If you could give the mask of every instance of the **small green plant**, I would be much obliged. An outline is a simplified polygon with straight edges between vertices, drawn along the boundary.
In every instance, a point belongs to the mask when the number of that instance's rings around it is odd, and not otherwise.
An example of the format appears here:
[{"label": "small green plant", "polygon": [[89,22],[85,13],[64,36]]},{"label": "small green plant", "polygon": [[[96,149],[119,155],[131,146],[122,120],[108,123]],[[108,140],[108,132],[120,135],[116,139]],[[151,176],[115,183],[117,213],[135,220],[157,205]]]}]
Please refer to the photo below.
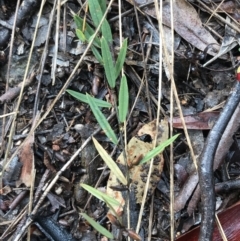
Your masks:
[{"label": "small green plant", "polygon": [[[124,40],[115,64],[112,55],[109,45],[112,45],[112,35],[110,27],[106,19],[101,26],[101,31],[102,35],[101,39],[98,37],[95,38],[91,47],[91,49],[94,55],[99,62],[99,63],[103,65],[106,75],[107,80],[109,85],[112,90],[116,85],[116,81],[122,69],[125,60],[127,49],[127,39]],[[76,15],[75,14],[74,19],[77,27],[76,34],[81,41],[84,42],[86,41],[89,43],[95,31],[87,24],[83,33],[84,22],[81,18]],[[99,24],[104,14],[105,10],[102,5],[106,1],[100,1],[102,6],[97,0],[89,0],[89,8],[92,19],[94,23],[95,27]],[[101,49],[101,54],[99,50],[99,49]]]},{"label": "small green plant", "polygon": [[[122,46],[117,57],[116,64],[113,58],[110,47],[112,44],[112,34],[110,26],[105,18],[101,27],[101,37],[96,37],[93,41],[91,48],[92,52],[101,65],[103,65],[107,81],[111,92],[115,89],[117,80],[121,72],[126,57],[127,47],[127,39],[123,41]],[[124,123],[127,117],[129,100],[129,93],[126,75],[122,75],[120,82],[120,86],[118,94],[118,107],[114,106],[108,102],[94,98],[88,94],[85,95],[72,90],[66,90],[69,94],[81,101],[87,103],[90,107],[96,119],[108,138],[117,146],[118,138],[100,109],[100,108],[107,108],[114,107],[116,110],[119,123]],[[117,165],[94,137],[93,142],[101,157],[109,168],[123,185],[127,185],[128,183],[124,175]],[[88,0],[90,14],[94,25],[96,28],[98,26],[106,10],[106,0]],[[74,18],[77,28],[75,33],[82,42],[90,42],[94,33],[94,29],[86,22],[84,30],[84,20],[75,15]],[[113,198],[103,193],[92,187],[85,184],[79,184],[85,189],[94,196],[105,202],[112,211],[116,215],[114,207],[120,207],[120,203]],[[139,163],[142,164],[152,159],[152,158],[160,153],[178,137],[177,134],[149,152],[145,156]],[[113,238],[112,234],[105,229],[88,216],[85,214],[81,214],[97,231],[109,238]]]}]

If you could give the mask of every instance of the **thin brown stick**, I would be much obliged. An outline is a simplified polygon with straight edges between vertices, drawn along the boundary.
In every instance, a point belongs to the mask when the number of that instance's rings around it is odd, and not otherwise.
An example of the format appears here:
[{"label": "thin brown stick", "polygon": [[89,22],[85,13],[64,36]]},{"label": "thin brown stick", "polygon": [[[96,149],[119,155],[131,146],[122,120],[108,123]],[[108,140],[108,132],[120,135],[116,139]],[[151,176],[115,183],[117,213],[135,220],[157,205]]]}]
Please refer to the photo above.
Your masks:
[{"label": "thin brown stick", "polygon": [[[9,59],[7,68],[6,81],[5,93],[8,91],[9,87],[9,81],[10,69],[12,58],[12,54],[13,50],[15,34],[16,28],[17,18],[20,2],[20,0],[18,0],[17,3],[15,13],[14,22],[13,22],[11,38],[10,42],[9,55],[8,57]],[[3,147],[5,146],[5,132],[6,118],[3,118],[2,123],[2,142],[0,156],[2,156],[4,149]],[[7,110],[7,106],[8,105],[4,104],[4,112],[2,113],[6,114]]]}]

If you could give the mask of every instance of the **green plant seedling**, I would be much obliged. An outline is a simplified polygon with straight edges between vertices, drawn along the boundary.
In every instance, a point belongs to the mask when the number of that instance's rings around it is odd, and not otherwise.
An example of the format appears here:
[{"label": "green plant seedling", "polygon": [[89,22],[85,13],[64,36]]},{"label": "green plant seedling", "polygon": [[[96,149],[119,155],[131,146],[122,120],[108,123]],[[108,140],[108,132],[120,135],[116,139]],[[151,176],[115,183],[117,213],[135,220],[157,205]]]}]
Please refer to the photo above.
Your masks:
[{"label": "green plant seedling", "polygon": [[110,239],[113,239],[114,238],[113,234],[108,231],[108,230],[103,227],[98,223],[86,214],[84,213],[80,213],[83,217],[85,219],[89,222],[90,225],[100,233]]},{"label": "green plant seedling", "polygon": [[97,105],[91,96],[87,94],[87,99],[92,111],[100,126],[103,130],[109,139],[115,144],[117,144],[118,141],[116,136],[109,123],[106,118],[99,109]]},{"label": "green plant seedling", "polygon": [[104,161],[108,167],[114,174],[119,180],[123,185],[127,185],[127,181],[122,172],[117,165],[113,160],[108,154],[105,150],[93,136],[93,142],[99,154]]},{"label": "green plant seedling", "polygon": [[119,99],[118,104],[119,102],[119,109],[118,107],[119,113],[119,121],[123,123],[126,119],[127,114],[128,110],[129,96],[128,88],[126,76],[122,76],[121,81],[119,93]]},{"label": "green plant seedling", "polygon": [[150,160],[154,157],[160,153],[164,151],[164,149],[172,143],[174,142],[174,140],[181,134],[177,134],[165,141],[155,148],[147,153],[144,157],[139,163],[140,164],[146,163],[146,162]]},{"label": "green plant seedling", "polygon": [[[89,104],[88,100],[86,95],[72,90],[68,89],[65,91],[77,99],[85,103]],[[92,99],[98,107],[104,107],[109,108],[113,106],[109,103],[105,101],[98,99],[92,97]]]},{"label": "green plant seedling", "polygon": [[[114,63],[110,49],[108,44],[112,44],[112,34],[110,26],[106,19],[105,19],[102,24],[101,28],[102,38],[101,42],[98,37],[95,37],[91,49],[93,53],[96,58],[104,67],[105,72],[108,83],[111,89],[115,88],[116,80],[120,73],[124,63],[126,55],[127,47],[127,39],[124,40],[118,56],[117,58],[116,65]],[[95,27],[97,27],[101,21],[103,17],[106,10],[106,0],[89,0],[89,10]],[[75,14],[74,19],[77,26],[76,34],[81,41],[86,42],[84,41],[90,42],[92,37],[94,34],[94,30],[86,23],[85,31],[83,28],[83,20]],[[98,49],[101,48],[101,55]]]}]

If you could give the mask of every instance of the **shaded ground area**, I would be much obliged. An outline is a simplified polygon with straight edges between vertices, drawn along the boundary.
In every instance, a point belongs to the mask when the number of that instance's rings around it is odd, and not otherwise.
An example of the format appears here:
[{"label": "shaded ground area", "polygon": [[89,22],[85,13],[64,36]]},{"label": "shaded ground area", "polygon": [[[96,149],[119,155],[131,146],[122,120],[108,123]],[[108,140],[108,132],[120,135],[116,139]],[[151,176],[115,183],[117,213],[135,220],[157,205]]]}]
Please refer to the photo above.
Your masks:
[{"label": "shaded ground area", "polygon": [[[174,14],[174,41],[171,30],[171,5],[169,1],[162,2],[162,28],[158,22],[159,13],[152,1],[122,1],[121,6],[114,0],[106,17],[114,37],[110,47],[113,62],[117,61],[123,38],[128,40],[127,54],[124,60],[123,72],[127,79],[129,97],[127,121],[119,124],[118,99],[121,80],[117,77],[115,89],[109,86],[104,65],[96,56],[93,48],[88,48],[88,40],[80,41],[76,34],[77,26],[73,19],[76,14],[86,23],[83,34],[89,26],[95,31],[97,27],[85,1],[47,1],[2,1],[0,3],[0,62],[1,66],[0,97],[0,158],[1,176],[0,201],[0,240],[19,240],[28,238],[32,240],[108,240],[80,214],[86,213],[112,234],[116,240],[125,240],[129,237],[136,240],[170,240],[198,226],[206,205],[202,189],[209,180],[199,180],[196,167],[205,168],[201,153],[205,151],[204,144],[222,109],[227,113],[224,103],[235,90],[237,69],[239,62],[238,34],[239,8],[238,1],[224,1],[220,4],[215,1],[177,1],[172,7]],[[238,133],[240,114],[239,107],[226,120],[227,124],[221,132],[221,139],[218,143],[210,175],[214,182],[216,197],[216,207],[210,206],[212,211],[222,212],[219,217],[225,231],[230,225],[238,227],[238,204],[225,211],[239,200],[239,137]],[[87,101],[79,101],[65,90],[72,90],[83,94],[87,94],[109,103],[109,107],[97,107],[107,119],[118,140],[117,146],[108,136],[106,129],[102,130]],[[96,139],[118,165],[128,180],[128,186],[120,185],[119,178],[103,161],[92,141],[92,135]],[[170,135],[181,134],[171,148],[167,148],[150,162],[138,165],[142,158],[154,148],[154,144],[161,145]],[[110,211],[105,199],[93,197],[79,184],[87,184],[112,197],[121,204]],[[237,228],[225,233],[229,240],[238,240]],[[199,230],[191,234],[178,240],[197,240]],[[215,226],[213,240],[218,240],[220,234]],[[15,14],[19,2],[19,11],[16,19]],[[101,28],[96,37],[102,38]],[[174,65],[173,76],[170,68]],[[171,94],[171,85],[175,94]]]}]

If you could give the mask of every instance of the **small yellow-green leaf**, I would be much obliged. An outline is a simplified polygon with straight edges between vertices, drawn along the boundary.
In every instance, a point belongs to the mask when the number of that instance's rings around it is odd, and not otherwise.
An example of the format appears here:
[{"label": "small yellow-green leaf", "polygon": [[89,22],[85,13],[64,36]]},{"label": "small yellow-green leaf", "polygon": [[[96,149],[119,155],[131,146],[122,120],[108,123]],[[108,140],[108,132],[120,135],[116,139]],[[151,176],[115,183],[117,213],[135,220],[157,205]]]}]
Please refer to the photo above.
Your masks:
[{"label": "small yellow-green leaf", "polygon": [[81,30],[80,29],[76,29],[76,34],[79,39],[83,42],[86,42],[87,40],[85,36]]},{"label": "small yellow-green leaf", "polygon": [[80,213],[89,223],[90,225],[100,233],[110,239],[113,239],[114,238],[113,234],[108,231],[108,230],[103,227],[98,223],[86,214],[84,213]]},{"label": "small yellow-green leaf", "polygon": [[94,137],[92,138],[95,146],[99,154],[102,158],[108,167],[114,174],[119,180],[123,185],[127,185],[127,181],[122,172],[117,165],[113,160],[108,154],[105,150]]},{"label": "small yellow-green leaf", "polygon": [[106,118],[99,109],[97,105],[91,96],[87,94],[87,96],[88,102],[94,115],[98,122],[100,126],[103,130],[109,139],[115,144],[117,144],[118,141],[116,136],[109,123]]},{"label": "small yellow-green leaf", "polygon": [[[67,92],[74,97],[79,100],[85,103],[89,104],[88,100],[86,95],[72,90],[68,89],[65,91]],[[92,98],[96,105],[100,107],[104,107],[109,108],[111,107],[111,104],[105,101],[99,99],[93,98]]]},{"label": "small yellow-green leaf", "polygon": [[103,37],[102,36],[101,43],[101,47],[103,62],[103,64],[106,76],[108,83],[111,88],[114,88],[116,83],[116,73],[112,57],[109,46],[105,38]]},{"label": "small yellow-green leaf", "polygon": [[173,143],[173,141],[181,134],[178,134],[165,141],[161,144],[152,150],[147,153],[144,157],[139,163],[140,164],[142,164],[150,160],[157,155],[163,151],[166,147],[172,143]]},{"label": "small yellow-green leaf", "polygon": [[119,53],[116,63],[116,79],[120,73],[124,63],[126,57],[127,47],[127,40],[126,38],[123,42],[122,46]]},{"label": "small yellow-green leaf", "polygon": [[123,77],[122,75],[121,81],[119,93],[119,120],[120,122],[124,122],[126,119],[127,114],[128,110],[129,97],[127,81],[125,74]]},{"label": "small yellow-green leaf", "polygon": [[[91,194],[97,198],[102,201],[107,200],[109,204],[110,203],[113,206],[120,206],[120,204],[117,200],[102,192],[86,184],[80,184],[81,186]],[[104,199],[103,198],[104,196]]]},{"label": "small yellow-green leaf", "polygon": [[[79,16],[75,15],[74,18],[74,20],[77,26],[77,29],[81,30],[85,36],[88,42],[90,42],[90,37],[94,35],[94,31],[86,22],[85,27],[84,31],[83,29],[83,23],[84,21]],[[101,45],[100,40],[98,37],[95,37],[93,44],[97,47],[100,48]]]}]

